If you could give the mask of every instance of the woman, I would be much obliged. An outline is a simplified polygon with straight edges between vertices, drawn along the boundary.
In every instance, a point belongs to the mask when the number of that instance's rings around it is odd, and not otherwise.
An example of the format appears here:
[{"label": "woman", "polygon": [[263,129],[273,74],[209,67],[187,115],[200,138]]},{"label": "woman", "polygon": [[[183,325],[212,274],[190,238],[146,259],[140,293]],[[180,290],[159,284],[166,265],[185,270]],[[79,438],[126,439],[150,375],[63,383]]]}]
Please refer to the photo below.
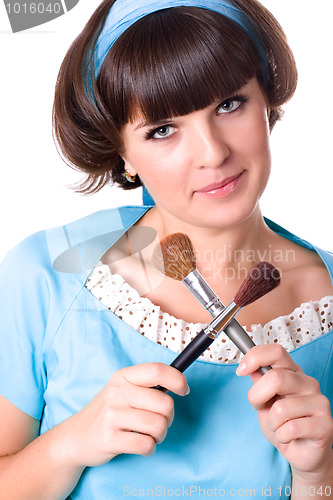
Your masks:
[{"label": "woman", "polygon": [[[144,205],[101,212],[71,224],[32,236],[11,252],[1,267],[1,290],[3,347],[1,354],[1,469],[0,492],[8,498],[120,498],[124,496],[255,496],[319,498],[330,496],[333,488],[332,442],[333,431],[329,400],[332,396],[332,257],[263,218],[258,203],[270,175],[269,135],[280,115],[280,106],[292,96],[296,85],[295,63],[282,31],[273,17],[256,0],[132,2],[103,2],[67,54],[59,74],[54,105],[55,132],[63,154],[69,162],[88,174],[80,190],[93,193],[112,179],[127,189],[144,185]],[[233,298],[251,264],[265,254],[282,272],[282,286],[243,310],[237,316],[258,344],[240,362],[240,354],[224,337],[183,375],[167,365],[209,318],[181,283],[160,276],[151,265],[151,254],[159,240],[178,231],[189,234],[196,251],[197,266],[225,304]],[[269,364],[274,368],[261,378],[256,369]],[[156,385],[166,386],[173,396],[151,388]]]}]

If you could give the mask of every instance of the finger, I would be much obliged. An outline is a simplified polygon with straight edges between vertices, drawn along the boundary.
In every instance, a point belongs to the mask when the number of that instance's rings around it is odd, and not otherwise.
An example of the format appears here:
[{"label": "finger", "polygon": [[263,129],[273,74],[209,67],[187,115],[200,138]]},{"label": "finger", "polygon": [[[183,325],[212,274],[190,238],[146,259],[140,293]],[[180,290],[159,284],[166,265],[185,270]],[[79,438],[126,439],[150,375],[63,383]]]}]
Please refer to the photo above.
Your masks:
[{"label": "finger", "polygon": [[170,427],[173,421],[174,417],[174,402],[173,398],[169,395],[160,391],[150,388],[145,388],[137,386],[133,386],[132,390],[129,393],[127,399],[128,403],[132,408],[144,410],[154,413],[157,413],[162,415],[167,419],[168,427]]},{"label": "finger", "polygon": [[255,372],[251,374],[250,373],[250,377],[251,379],[253,384],[255,384],[263,375],[258,371]]},{"label": "finger", "polygon": [[306,396],[297,396],[286,398],[277,399],[272,406],[267,418],[267,423],[270,429],[274,432],[283,425],[290,420],[328,413],[326,403],[321,395],[315,396],[304,395]]},{"label": "finger", "polygon": [[311,377],[306,376],[303,372],[295,372],[284,369],[273,369],[258,380],[248,392],[248,398],[251,405],[257,409],[261,409],[269,401],[276,396],[289,396],[293,395],[320,394],[320,390],[318,382]]},{"label": "finger", "polygon": [[238,367],[236,372],[238,375],[245,376],[249,375],[257,371],[260,367],[269,365],[275,368],[282,368],[297,372],[302,372],[301,368],[295,363],[285,349],[280,344],[271,344],[267,345],[259,345],[250,349],[243,358]]},{"label": "finger", "polygon": [[147,363],[126,368],[119,371],[127,381],[133,384],[148,388],[159,385],[176,394],[182,396],[189,394],[189,389],[187,384],[186,377],[180,372],[171,366],[161,363]]},{"label": "finger", "polygon": [[120,453],[142,455],[147,457],[152,455],[156,450],[156,443],[154,439],[149,435],[126,431],[123,431],[118,434],[117,438],[113,441],[113,445],[115,449],[115,454],[122,454]]},{"label": "finger", "polygon": [[328,419],[322,416],[317,416],[315,417],[307,417],[290,420],[277,429],[275,433],[276,439],[282,444],[288,444],[297,439],[309,439],[320,442],[327,441],[329,425]]},{"label": "finger", "polygon": [[134,410],[132,409],[120,412],[120,429],[124,431],[130,431],[151,436],[156,443],[161,443],[165,438],[167,434],[167,419],[162,415],[142,410]]}]

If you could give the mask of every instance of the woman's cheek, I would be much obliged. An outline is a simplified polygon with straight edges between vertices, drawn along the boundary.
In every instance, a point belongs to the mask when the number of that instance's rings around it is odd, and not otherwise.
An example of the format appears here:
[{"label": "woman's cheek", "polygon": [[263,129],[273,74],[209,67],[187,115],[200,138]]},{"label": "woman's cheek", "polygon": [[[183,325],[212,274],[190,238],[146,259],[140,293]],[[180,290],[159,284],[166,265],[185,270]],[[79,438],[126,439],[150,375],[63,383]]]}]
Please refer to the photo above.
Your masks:
[{"label": "woman's cheek", "polygon": [[255,155],[262,154],[267,155],[270,148],[270,132],[267,114],[266,114],[265,110],[259,110],[256,116],[251,116],[238,130],[235,135],[238,139],[238,145],[250,155],[251,153]]}]

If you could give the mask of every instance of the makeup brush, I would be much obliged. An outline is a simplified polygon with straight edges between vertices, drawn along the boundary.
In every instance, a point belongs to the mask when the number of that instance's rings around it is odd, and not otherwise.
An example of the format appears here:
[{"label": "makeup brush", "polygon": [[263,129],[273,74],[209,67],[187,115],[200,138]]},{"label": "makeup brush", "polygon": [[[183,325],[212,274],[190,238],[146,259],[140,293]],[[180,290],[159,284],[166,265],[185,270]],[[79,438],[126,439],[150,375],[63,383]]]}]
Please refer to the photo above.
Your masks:
[{"label": "makeup brush", "polygon": [[[170,365],[182,372],[185,371],[210,345],[219,335],[222,330],[226,328],[240,309],[254,302],[274,289],[280,284],[280,275],[277,269],[271,264],[267,262],[260,262],[253,267],[237,292],[233,300],[229,305],[204,328],[195,337],[175,359]],[[155,386],[158,390],[166,391],[166,389],[160,386]]]},{"label": "makeup brush", "polygon": [[[196,263],[194,251],[192,243],[190,239],[186,234],[180,233],[175,233],[168,236],[161,241],[160,245],[156,246],[153,254],[152,261],[156,268],[162,272],[167,276],[177,280],[182,281],[185,285],[201,303],[211,315],[214,318],[225,309],[223,304],[196,268]],[[225,333],[242,353],[246,354],[255,344],[243,328],[235,318],[230,323],[225,329]],[[262,367],[258,370],[264,375],[271,367]]]},{"label": "makeup brush", "polygon": [[214,318],[225,308],[220,300],[197,269],[195,255],[192,243],[189,237],[183,233],[174,233],[165,238],[155,247],[152,258],[152,262],[157,269],[167,276],[178,281],[182,281],[185,285]]}]

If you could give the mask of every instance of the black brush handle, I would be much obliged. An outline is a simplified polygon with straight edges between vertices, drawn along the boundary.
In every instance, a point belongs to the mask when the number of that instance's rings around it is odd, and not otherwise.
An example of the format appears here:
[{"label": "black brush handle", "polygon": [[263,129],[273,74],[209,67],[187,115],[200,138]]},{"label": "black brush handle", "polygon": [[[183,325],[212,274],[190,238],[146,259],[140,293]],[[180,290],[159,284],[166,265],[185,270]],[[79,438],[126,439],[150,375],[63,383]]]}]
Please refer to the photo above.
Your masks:
[{"label": "black brush handle", "polygon": [[180,372],[184,372],[213,342],[215,338],[210,338],[207,334],[203,328],[196,336],[185,348],[175,359],[170,365],[180,371]]},{"label": "black brush handle", "polygon": [[[196,336],[173,361],[170,366],[175,367],[178,371],[183,372],[209,347],[214,340],[208,336],[203,328]],[[167,393],[167,389],[161,386],[152,387]]]}]

